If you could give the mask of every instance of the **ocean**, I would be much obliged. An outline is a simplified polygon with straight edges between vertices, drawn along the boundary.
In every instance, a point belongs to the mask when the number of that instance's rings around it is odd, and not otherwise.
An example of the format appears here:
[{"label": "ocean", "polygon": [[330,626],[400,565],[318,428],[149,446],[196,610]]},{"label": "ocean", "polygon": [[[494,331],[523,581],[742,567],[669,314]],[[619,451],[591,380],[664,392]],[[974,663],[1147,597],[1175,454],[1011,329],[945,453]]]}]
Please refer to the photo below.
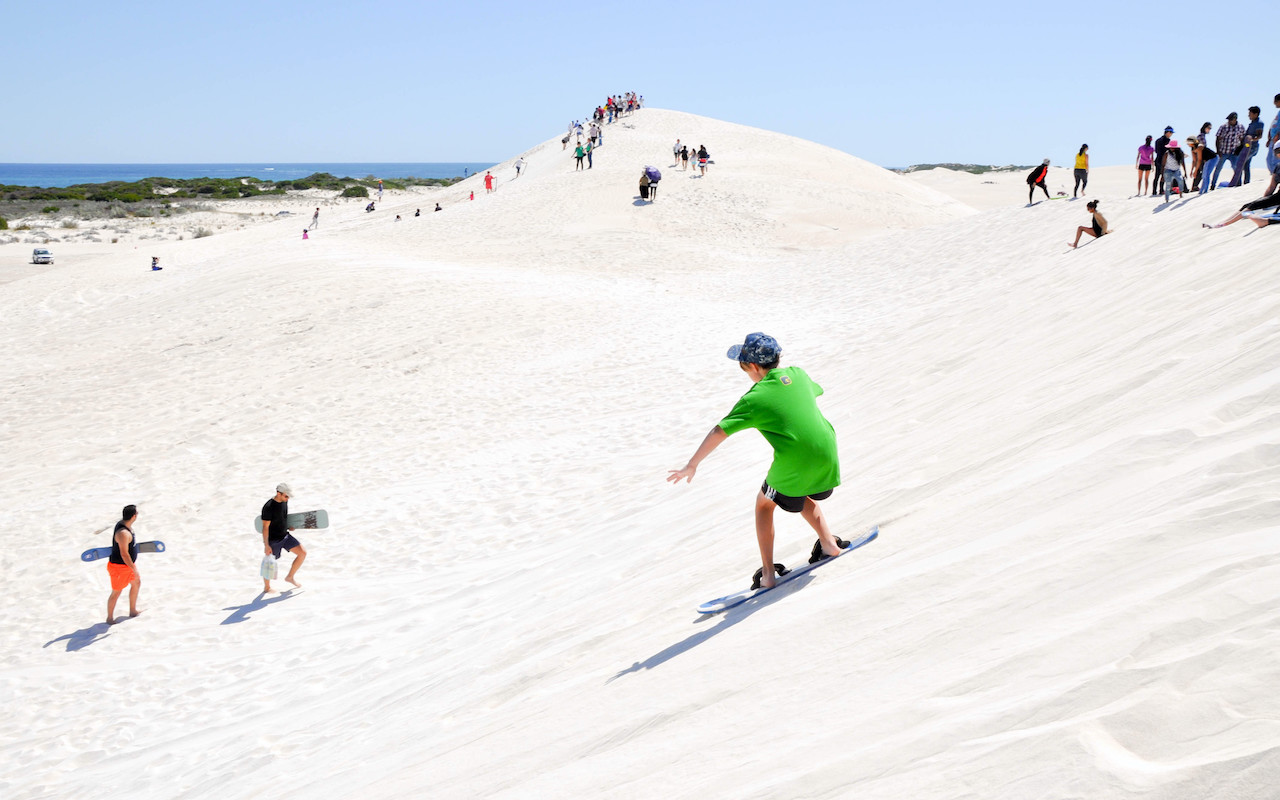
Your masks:
[{"label": "ocean", "polygon": [[352,163],[247,163],[143,164],[62,164],[0,163],[0,185],[39,187],[47,188],[118,181],[130,182],[151,177],[183,179],[207,177],[214,178],[251,177],[274,181],[299,179],[318,172],[326,172],[339,177],[364,178],[369,175],[385,179],[413,177],[422,178],[444,178],[463,177],[492,167],[494,163],[450,162]]}]

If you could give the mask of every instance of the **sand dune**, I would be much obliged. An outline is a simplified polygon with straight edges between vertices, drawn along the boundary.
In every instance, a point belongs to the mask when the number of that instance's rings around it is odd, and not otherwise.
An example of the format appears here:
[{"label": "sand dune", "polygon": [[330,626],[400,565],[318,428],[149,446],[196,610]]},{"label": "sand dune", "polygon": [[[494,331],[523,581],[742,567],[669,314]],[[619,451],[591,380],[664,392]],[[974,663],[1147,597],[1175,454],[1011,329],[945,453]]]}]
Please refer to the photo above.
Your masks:
[{"label": "sand dune", "polygon": [[[591,797],[1268,798],[1280,776],[1279,541],[1275,503],[1280,300],[1272,288],[1276,232],[1243,226],[1203,231],[1257,191],[1246,187],[1167,205],[1120,190],[1120,167],[1094,170],[1114,234],[1070,252],[1065,245],[1088,217],[1079,201],[1003,204],[962,200],[815,144],[691,115],[648,109],[609,129],[592,172],[575,174],[557,136],[527,152],[528,175],[498,167],[499,191],[485,197],[479,177],[437,193],[446,211],[429,214],[422,195],[393,195],[372,215],[355,203],[329,207],[314,238],[301,242],[296,218],[165,245],[165,272],[150,273],[146,252],[89,243],[64,246],[56,268],[21,275],[24,246],[2,245],[0,417],[7,453],[0,479],[14,529],[1,561],[7,584],[0,635],[0,791],[7,797]],[[827,389],[820,404],[838,432],[845,483],[824,507],[840,536],[880,523],[881,539],[765,600],[712,619],[695,619],[696,604],[738,587],[757,566],[750,507],[769,449],[755,434],[736,435],[679,488],[663,481],[749,385],[723,351],[749,331],[766,330]],[[298,592],[261,597],[254,515],[281,479],[299,491],[291,508],[327,507],[334,527],[302,537],[310,552]],[[142,556],[143,616],[105,628],[106,569],[75,560],[128,501],[140,504],[139,538],[166,540],[168,553]],[[704,179],[669,169],[674,138],[706,144],[717,162]],[[779,519],[778,558],[803,561],[813,537],[797,517]],[[636,182],[646,162],[665,172],[656,203],[636,205]]]}]

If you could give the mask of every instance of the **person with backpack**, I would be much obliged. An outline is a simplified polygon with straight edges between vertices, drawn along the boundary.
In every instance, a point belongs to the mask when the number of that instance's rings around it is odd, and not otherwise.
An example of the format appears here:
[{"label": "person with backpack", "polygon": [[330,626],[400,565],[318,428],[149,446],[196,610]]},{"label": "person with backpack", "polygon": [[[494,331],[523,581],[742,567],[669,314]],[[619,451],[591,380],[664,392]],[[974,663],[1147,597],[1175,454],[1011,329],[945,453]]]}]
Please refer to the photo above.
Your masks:
[{"label": "person with backpack", "polygon": [[1045,158],[1040,166],[1034,168],[1027,177],[1027,182],[1029,186],[1029,191],[1028,206],[1033,205],[1034,192],[1035,188],[1040,187],[1045,195],[1046,199],[1051,199],[1047,187],[1047,174],[1051,159]]}]

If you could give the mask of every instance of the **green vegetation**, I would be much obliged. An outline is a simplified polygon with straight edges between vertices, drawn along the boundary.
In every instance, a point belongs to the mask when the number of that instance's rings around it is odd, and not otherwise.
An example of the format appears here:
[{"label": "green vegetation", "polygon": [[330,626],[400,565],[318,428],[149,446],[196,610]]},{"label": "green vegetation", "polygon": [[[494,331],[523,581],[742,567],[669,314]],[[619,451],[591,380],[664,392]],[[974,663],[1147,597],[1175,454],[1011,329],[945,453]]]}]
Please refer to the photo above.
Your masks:
[{"label": "green vegetation", "polygon": [[0,230],[7,230],[9,226],[7,220],[0,216]]},{"label": "green vegetation", "polygon": [[[59,188],[48,188],[0,185],[0,195],[11,201],[88,201],[132,204],[161,200],[194,198],[226,199],[267,195],[282,195],[291,190],[318,189],[340,193],[354,187],[371,188],[377,187],[377,179],[370,175],[364,178],[338,177],[328,173],[316,173],[301,179],[275,182],[248,177],[224,179],[206,178],[186,179],[148,178],[133,182],[114,181],[100,184],[83,184]],[[461,180],[461,176],[448,179],[427,179],[411,178],[383,181],[387,189],[399,190],[419,185],[448,186]],[[59,208],[48,205],[45,213],[55,213]]]},{"label": "green vegetation", "polygon": [[368,190],[365,186],[359,185],[348,187],[342,191],[340,197],[360,197],[362,198],[370,196]]},{"label": "green vegetation", "polygon": [[948,163],[925,164],[913,165],[905,169],[899,169],[894,171],[905,173],[943,168],[958,171],[962,171],[977,175],[981,175],[990,172],[1014,172],[1032,169],[1030,165],[1026,166],[1011,165],[1001,166]]},{"label": "green vegetation", "polygon": [[52,213],[56,213],[61,209],[57,206],[47,206],[42,209],[41,213],[49,214]]}]

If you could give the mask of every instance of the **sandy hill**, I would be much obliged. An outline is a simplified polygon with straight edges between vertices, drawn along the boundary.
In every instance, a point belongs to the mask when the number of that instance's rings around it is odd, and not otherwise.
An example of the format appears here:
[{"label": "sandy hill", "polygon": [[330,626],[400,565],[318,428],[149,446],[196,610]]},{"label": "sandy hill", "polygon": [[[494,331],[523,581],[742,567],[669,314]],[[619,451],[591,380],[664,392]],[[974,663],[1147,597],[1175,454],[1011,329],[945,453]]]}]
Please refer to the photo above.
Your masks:
[{"label": "sandy hill", "polygon": [[[0,792],[9,797],[468,797],[1271,798],[1280,775],[1280,538],[1275,497],[1280,419],[1280,300],[1273,288],[1277,230],[1201,230],[1257,192],[1246,187],[1167,205],[1100,187],[1115,234],[1071,252],[1065,245],[1087,218],[1078,200],[971,212],[965,205],[822,147],[687,115],[645,109],[607,137],[594,171],[576,176],[557,139],[532,150],[530,175],[466,204],[444,193],[446,212],[391,222],[430,195],[391,197],[375,215],[354,204],[327,206],[317,235],[301,242],[296,218],[167,245],[164,272],[149,272],[145,250],[67,246],[56,267],[0,285],[0,425],[6,445],[0,488],[9,509],[0,649]],[[819,403],[839,434],[844,482],[823,508],[843,537],[880,523],[881,539],[788,588],[715,619],[697,619],[695,605],[743,585],[757,565],[751,510],[769,449],[753,432],[731,437],[686,486],[663,482],[749,385],[723,351],[751,330],[767,330],[827,390]],[[293,509],[328,508],[333,528],[300,534],[309,551],[300,592],[262,596],[253,518],[281,479],[295,486]],[[139,538],[166,540],[168,553],[142,556],[142,616],[105,627],[106,569],[76,560],[126,502],[140,504]],[[708,144],[718,163],[706,180],[671,173],[663,157],[676,137]],[[778,560],[802,563],[814,537],[797,517],[778,515]],[[634,206],[634,181],[646,161],[667,173],[656,204]],[[20,245],[3,246],[5,270],[23,269]]]}]

